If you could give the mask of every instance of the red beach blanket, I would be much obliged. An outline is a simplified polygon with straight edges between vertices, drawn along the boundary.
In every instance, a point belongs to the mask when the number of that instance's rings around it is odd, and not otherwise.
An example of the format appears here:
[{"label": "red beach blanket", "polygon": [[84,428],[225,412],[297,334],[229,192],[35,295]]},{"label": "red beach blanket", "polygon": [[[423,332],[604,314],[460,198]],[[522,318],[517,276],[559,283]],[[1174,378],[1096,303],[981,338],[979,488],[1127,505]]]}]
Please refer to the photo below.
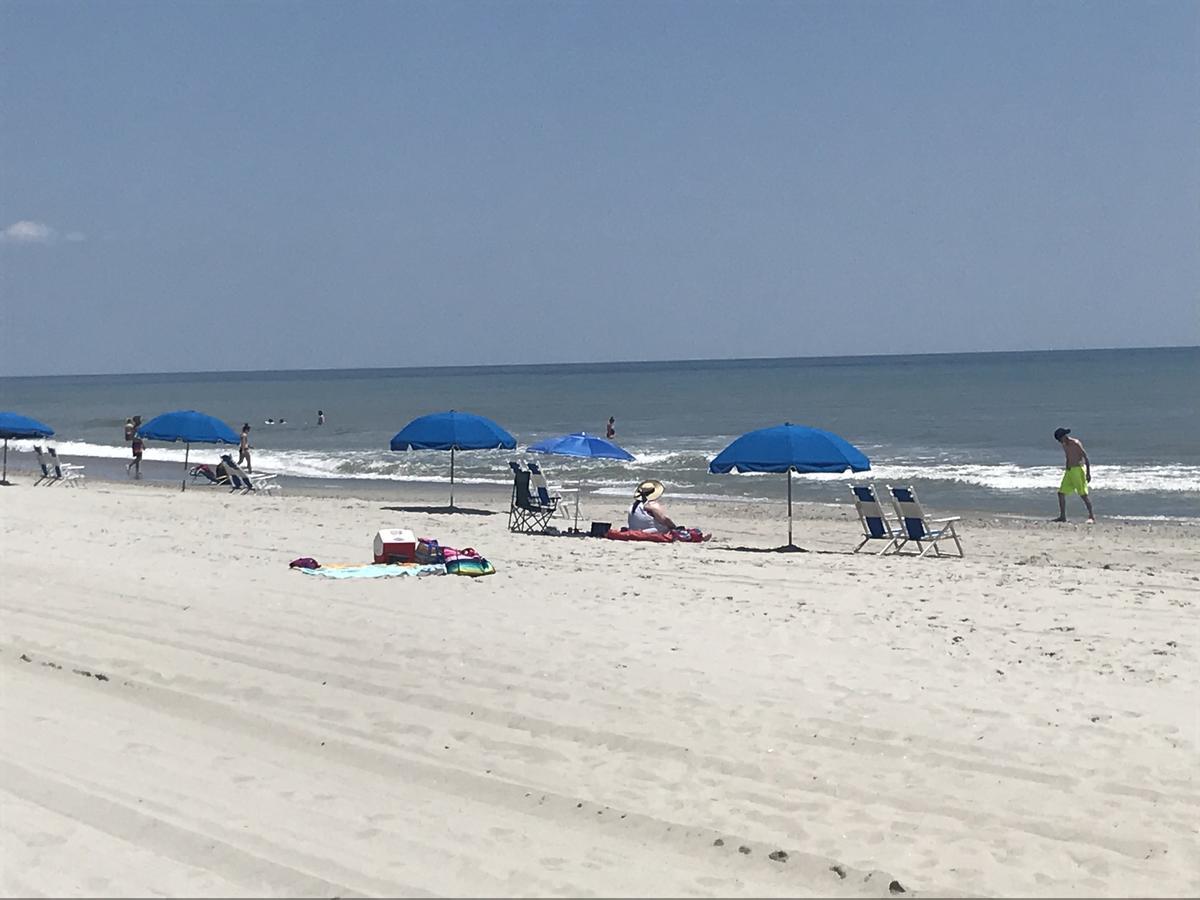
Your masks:
[{"label": "red beach blanket", "polygon": [[690,542],[698,543],[709,539],[712,535],[704,535],[699,529],[690,528],[664,533],[630,530],[611,530],[606,534],[607,538],[613,540],[661,543]]}]

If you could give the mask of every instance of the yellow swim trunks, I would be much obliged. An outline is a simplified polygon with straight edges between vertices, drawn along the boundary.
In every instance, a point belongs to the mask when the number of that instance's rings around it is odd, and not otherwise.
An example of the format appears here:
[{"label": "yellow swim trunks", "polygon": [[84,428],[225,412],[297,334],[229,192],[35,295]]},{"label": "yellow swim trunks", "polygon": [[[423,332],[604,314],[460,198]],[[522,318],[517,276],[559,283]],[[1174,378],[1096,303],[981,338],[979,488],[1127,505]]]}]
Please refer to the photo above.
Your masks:
[{"label": "yellow swim trunks", "polygon": [[1066,495],[1075,494],[1082,496],[1088,495],[1088,485],[1084,467],[1076,466],[1065,470],[1058,493]]}]

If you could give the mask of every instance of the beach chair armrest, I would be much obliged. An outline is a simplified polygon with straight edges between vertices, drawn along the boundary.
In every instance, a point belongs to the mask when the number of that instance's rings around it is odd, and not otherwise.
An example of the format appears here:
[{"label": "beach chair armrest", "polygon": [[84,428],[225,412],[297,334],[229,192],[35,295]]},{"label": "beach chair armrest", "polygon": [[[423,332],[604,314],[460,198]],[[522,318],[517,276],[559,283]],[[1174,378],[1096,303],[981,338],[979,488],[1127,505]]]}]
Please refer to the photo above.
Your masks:
[{"label": "beach chair armrest", "polygon": [[956,516],[951,517],[945,517],[933,518],[928,521],[939,523],[946,523],[960,521],[962,517]]}]

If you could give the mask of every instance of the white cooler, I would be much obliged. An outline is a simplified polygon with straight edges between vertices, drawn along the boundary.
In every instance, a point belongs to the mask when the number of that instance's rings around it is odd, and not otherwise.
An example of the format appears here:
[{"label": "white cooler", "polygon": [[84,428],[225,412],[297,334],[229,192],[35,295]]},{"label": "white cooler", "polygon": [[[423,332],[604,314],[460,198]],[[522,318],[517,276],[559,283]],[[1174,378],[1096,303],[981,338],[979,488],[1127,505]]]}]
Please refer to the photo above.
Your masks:
[{"label": "white cooler", "polygon": [[413,531],[405,529],[388,529],[377,532],[374,539],[374,563],[404,562],[414,562],[416,557],[416,547],[417,541]]}]

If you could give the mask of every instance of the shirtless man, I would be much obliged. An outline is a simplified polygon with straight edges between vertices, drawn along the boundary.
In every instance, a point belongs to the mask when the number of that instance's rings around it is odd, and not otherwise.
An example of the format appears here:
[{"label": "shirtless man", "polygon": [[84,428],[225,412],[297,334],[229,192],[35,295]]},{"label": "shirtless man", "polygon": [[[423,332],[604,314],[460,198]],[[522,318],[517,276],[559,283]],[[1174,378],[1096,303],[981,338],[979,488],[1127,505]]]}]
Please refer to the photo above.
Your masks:
[{"label": "shirtless man", "polygon": [[1095,524],[1094,510],[1088,492],[1088,485],[1090,481],[1090,460],[1081,442],[1077,439],[1070,437],[1070,429],[1060,427],[1054,431],[1054,437],[1063,447],[1065,454],[1065,470],[1058,494],[1060,513],[1058,518],[1052,521],[1066,522],[1066,494],[1078,494],[1082,499],[1088,511],[1088,524]]}]

